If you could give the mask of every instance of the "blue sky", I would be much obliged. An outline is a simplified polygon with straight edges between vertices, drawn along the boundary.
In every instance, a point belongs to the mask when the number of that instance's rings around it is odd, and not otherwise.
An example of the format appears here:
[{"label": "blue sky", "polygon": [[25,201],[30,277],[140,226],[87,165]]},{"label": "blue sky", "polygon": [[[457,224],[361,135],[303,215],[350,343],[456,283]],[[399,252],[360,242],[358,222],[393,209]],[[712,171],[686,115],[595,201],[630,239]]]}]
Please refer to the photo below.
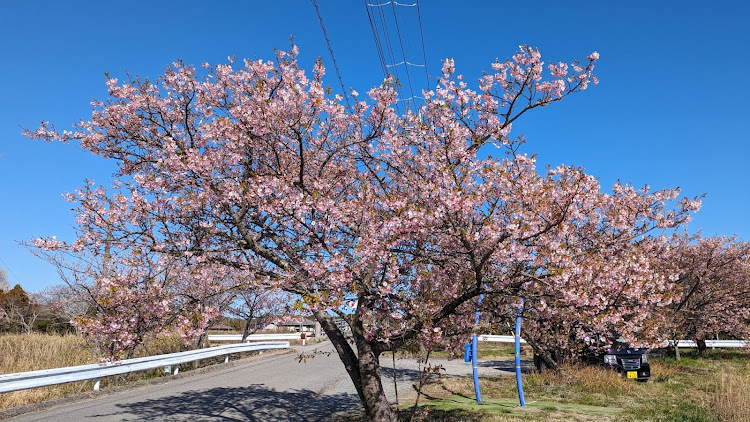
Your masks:
[{"label": "blue sky", "polygon": [[[601,55],[596,73],[602,83],[560,103],[532,113],[514,126],[514,134],[524,133],[528,142],[524,150],[538,154],[539,164],[577,164],[599,178],[605,189],[617,180],[660,188],[680,186],[685,195],[707,194],[704,205],[689,226],[691,232],[702,228],[705,235],[737,235],[750,241],[750,225],[746,222],[750,201],[750,137],[748,133],[750,86],[746,76],[750,67],[750,7],[745,1],[717,2],[670,1],[588,2],[472,2],[421,0],[420,8],[428,74],[438,75],[441,58],[454,57],[458,71],[474,82],[495,58],[509,58],[521,43],[539,47],[546,61],[569,61],[597,50]],[[9,272],[9,280],[33,291],[60,282],[53,267],[16,244],[33,236],[51,235],[70,240],[74,215],[60,195],[81,185],[86,177],[107,184],[114,166],[72,145],[50,144],[23,139],[20,126],[35,128],[41,120],[52,121],[60,130],[89,115],[91,99],[105,99],[104,73],[123,79],[126,73],[155,77],[177,58],[193,64],[226,62],[227,57],[272,59],[274,47],[287,48],[292,34],[301,51],[301,63],[309,68],[320,55],[328,67],[328,84],[339,87],[312,2],[279,0],[262,2],[131,1],[127,2],[3,2],[0,6],[0,94],[0,265]],[[362,92],[382,81],[383,76],[364,1],[317,0],[345,84]],[[423,64],[416,8],[395,8],[408,61]],[[384,6],[395,52],[399,55],[392,6]],[[415,69],[412,82],[416,90],[427,87],[423,69]]]}]

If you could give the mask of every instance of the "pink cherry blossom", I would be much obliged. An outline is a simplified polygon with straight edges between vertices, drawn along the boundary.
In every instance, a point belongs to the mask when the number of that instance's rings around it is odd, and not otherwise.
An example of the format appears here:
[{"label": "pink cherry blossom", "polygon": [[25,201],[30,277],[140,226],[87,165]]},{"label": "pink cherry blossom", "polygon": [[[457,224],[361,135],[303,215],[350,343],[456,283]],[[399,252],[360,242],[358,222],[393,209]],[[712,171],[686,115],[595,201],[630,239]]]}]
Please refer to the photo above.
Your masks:
[{"label": "pink cherry blossom", "polygon": [[[30,138],[71,142],[119,164],[114,184],[105,188],[87,184],[76,192],[78,237],[72,244],[42,241],[34,246],[54,262],[59,252],[92,263],[78,267],[77,274],[89,276],[100,312],[79,322],[115,350],[124,350],[144,339],[134,327],[145,324],[153,332],[178,327],[188,338],[200,335],[231,292],[278,289],[296,297],[298,307],[313,314],[327,332],[350,375],[370,419],[394,420],[379,378],[379,354],[414,344],[458,346],[475,329],[472,317],[478,296],[484,293],[482,325],[506,321],[521,295],[526,299],[530,340],[541,350],[563,338],[609,329],[645,342],[658,326],[641,316],[643,310],[668,303],[667,276],[654,270],[653,255],[667,242],[660,233],[683,225],[698,205],[695,199],[676,201],[677,190],[651,191],[617,183],[609,194],[602,191],[596,178],[575,167],[561,166],[538,172],[534,157],[516,153],[523,138],[510,138],[511,125],[528,110],[549,105],[586,88],[594,79],[595,52],[584,61],[545,67],[538,49],[524,46],[509,60],[495,62],[474,89],[459,73],[453,59],[443,61],[442,76],[417,113],[397,114],[397,81],[388,78],[351,109],[326,90],[320,61],[308,73],[297,62],[297,49],[277,52],[275,62],[256,60],[197,69],[177,62],[156,80],[108,81],[109,100],[94,103],[91,120],[79,122],[73,131],[59,133],[47,122],[38,130],[25,132]],[[351,346],[330,315],[336,315],[350,327],[356,348]],[[491,149],[494,159],[478,150]]]}]

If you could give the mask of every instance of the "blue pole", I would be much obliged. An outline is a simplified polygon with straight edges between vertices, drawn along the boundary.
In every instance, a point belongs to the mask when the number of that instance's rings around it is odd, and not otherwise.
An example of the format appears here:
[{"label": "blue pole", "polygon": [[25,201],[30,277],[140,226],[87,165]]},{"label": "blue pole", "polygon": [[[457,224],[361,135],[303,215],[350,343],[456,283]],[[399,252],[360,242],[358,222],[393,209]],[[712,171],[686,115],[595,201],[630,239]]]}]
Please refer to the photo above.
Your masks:
[{"label": "blue pole", "polygon": [[484,294],[480,294],[478,301],[477,307],[475,315],[475,325],[478,325],[479,323],[481,313],[480,308],[482,302],[484,297]]},{"label": "blue pole", "polygon": [[[521,320],[521,315],[523,311],[523,307],[524,301],[522,297],[516,316],[515,333],[515,366],[517,383],[517,387],[519,396],[520,406],[525,408],[525,403],[521,373],[520,350],[520,342]],[[476,380],[475,383],[476,386]]]},{"label": "blue pole", "polygon": [[[478,341],[475,333],[472,337],[472,368],[474,383],[475,394],[477,403],[482,404],[481,395],[479,387],[478,370],[477,362],[478,346]],[[480,306],[483,300],[484,294],[481,294],[479,297],[475,317],[475,325],[478,326],[480,317]]]},{"label": "blue pole", "polygon": [[472,365],[474,384],[475,394],[477,403],[481,404],[482,403],[481,399],[481,395],[479,387],[478,371],[477,362],[477,351],[478,341],[475,333],[472,337]]}]

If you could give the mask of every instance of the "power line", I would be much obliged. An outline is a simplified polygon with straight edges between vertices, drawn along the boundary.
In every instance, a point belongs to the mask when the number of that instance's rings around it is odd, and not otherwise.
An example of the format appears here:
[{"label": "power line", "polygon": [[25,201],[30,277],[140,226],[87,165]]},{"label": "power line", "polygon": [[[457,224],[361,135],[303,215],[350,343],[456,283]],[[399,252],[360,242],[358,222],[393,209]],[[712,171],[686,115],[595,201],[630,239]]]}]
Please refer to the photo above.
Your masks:
[{"label": "power line", "polygon": [[388,72],[386,63],[384,55],[382,48],[377,32],[376,26],[366,0],[364,0],[365,6],[370,24],[372,33],[376,48],[383,72],[384,78],[388,78]]},{"label": "power line", "polygon": [[389,64],[385,66],[388,67],[393,67],[403,65],[405,64],[410,66],[423,67],[426,65],[422,64],[417,64],[406,61],[401,61],[401,62],[393,64]]},{"label": "power line", "polygon": [[19,285],[21,283],[20,280],[15,274],[4,260],[0,256],[0,262],[7,268],[10,273],[16,280]]},{"label": "power line", "polygon": [[339,81],[347,108],[347,109],[351,109],[347,93],[339,70],[329,38],[328,38],[326,29],[318,6],[316,0],[311,0],[315,8],[317,16],[319,20],[320,24],[332,61],[337,76]]},{"label": "power line", "polygon": [[389,2],[378,4],[365,3],[369,6],[374,7],[381,7],[386,6],[390,4],[393,4],[398,6],[407,7],[412,7],[417,6],[417,3],[409,4],[400,3],[395,1],[387,1]]},{"label": "power line", "polygon": [[[396,13],[395,4],[391,2],[393,14],[399,42],[399,47],[400,45],[403,61],[404,63],[408,63],[406,59],[406,55],[404,49],[400,30]],[[414,97],[413,86],[412,86],[410,73],[408,67],[405,68],[407,78],[407,82],[409,86],[409,90],[412,99]]]},{"label": "power line", "polygon": [[[378,12],[385,41],[386,50],[388,54],[388,58],[391,64],[395,62],[395,57],[393,51],[392,45],[390,40],[390,36],[387,25],[387,19],[385,16],[382,8],[378,8]],[[394,68],[393,72],[397,80],[399,80],[398,69]]]},{"label": "power line", "polygon": [[[400,115],[400,103],[407,102],[413,106],[417,105],[414,100],[424,98],[415,91],[415,71],[409,67],[421,67],[425,69],[425,73],[427,89],[430,89],[429,73],[426,63],[426,54],[420,7],[418,0],[411,4],[389,1],[372,2],[372,0],[363,0],[368,17],[374,42],[383,73],[386,78],[393,76],[398,83],[394,87],[398,94],[399,98],[394,107]],[[419,26],[419,45],[422,49],[423,64],[415,63],[412,58],[414,54],[408,21],[404,7],[401,12],[402,18],[400,23],[396,6],[411,7],[416,7]],[[384,11],[385,6],[391,6],[393,23],[389,21]],[[401,79],[399,66],[403,66],[407,78]],[[397,36],[400,53],[394,50]],[[408,89],[408,99],[403,93]],[[406,45],[402,39],[406,36]],[[402,60],[395,61],[398,56]],[[392,31],[395,24],[395,34]]]},{"label": "power line", "polygon": [[420,12],[419,1],[417,0],[416,3],[417,7],[417,11],[419,23],[420,34],[424,64],[425,72],[427,83],[428,90],[430,90],[430,86],[429,75],[427,68],[427,64],[425,48],[423,32],[422,27],[421,13]]},{"label": "power line", "polygon": [[[391,72],[386,63],[395,63],[395,58],[392,45],[390,41],[390,35],[388,30],[387,19],[383,11],[383,7],[377,7],[377,14],[375,10],[371,12],[378,18],[373,20],[375,30],[374,37],[379,40],[375,43],[380,46],[382,56],[384,60],[383,68],[384,68],[386,78],[393,76],[397,82],[401,79],[397,68],[393,68]],[[403,97],[403,93],[400,85],[397,83],[394,87],[399,97]],[[380,21],[380,27],[382,28],[383,40],[380,40],[380,32],[378,29],[377,19]],[[398,101],[394,106],[398,114],[401,114],[401,108]],[[364,0],[366,7],[369,7],[367,1],[368,0]]]},{"label": "power line", "polygon": [[[411,32],[409,28],[409,20],[406,14],[407,7],[401,7],[401,16],[403,24],[406,41],[406,46],[408,50],[410,58],[412,55],[413,51],[411,39]],[[410,85],[412,80],[416,80],[416,79],[413,67],[421,67],[424,65],[418,65],[418,64],[405,61],[404,65],[410,77]],[[417,98],[422,98],[419,96],[415,96],[412,90],[412,98],[410,99],[410,103],[415,109],[415,111],[419,112],[419,107],[418,103],[411,101]],[[419,91],[418,86],[416,88],[418,93]],[[416,3],[413,4],[416,6]]]}]

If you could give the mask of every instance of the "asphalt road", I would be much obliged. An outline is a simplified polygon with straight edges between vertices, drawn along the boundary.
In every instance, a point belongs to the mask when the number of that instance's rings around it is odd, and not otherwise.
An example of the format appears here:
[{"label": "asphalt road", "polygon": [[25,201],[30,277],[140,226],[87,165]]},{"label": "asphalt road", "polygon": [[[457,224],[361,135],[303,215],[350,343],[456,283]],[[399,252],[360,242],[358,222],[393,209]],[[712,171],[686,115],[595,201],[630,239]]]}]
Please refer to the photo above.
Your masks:
[{"label": "asphalt road", "polygon": [[[315,345],[295,348],[297,353],[265,354],[221,365],[209,371],[185,372],[166,382],[141,386],[111,394],[103,393],[92,398],[73,401],[43,410],[25,414],[9,419],[14,421],[194,421],[323,421],[362,408],[354,388],[331,344],[325,342]],[[415,359],[397,359],[398,394],[401,401],[416,395],[412,386],[419,376],[419,367]],[[513,361],[480,362],[480,376],[512,375]],[[431,360],[431,364],[441,364],[446,369],[443,373],[448,376],[471,376],[471,365],[460,360]],[[387,395],[392,402],[395,400],[392,362],[383,360],[383,380]],[[299,363],[297,357],[300,353],[309,354],[315,350],[319,352],[315,357]]]}]

